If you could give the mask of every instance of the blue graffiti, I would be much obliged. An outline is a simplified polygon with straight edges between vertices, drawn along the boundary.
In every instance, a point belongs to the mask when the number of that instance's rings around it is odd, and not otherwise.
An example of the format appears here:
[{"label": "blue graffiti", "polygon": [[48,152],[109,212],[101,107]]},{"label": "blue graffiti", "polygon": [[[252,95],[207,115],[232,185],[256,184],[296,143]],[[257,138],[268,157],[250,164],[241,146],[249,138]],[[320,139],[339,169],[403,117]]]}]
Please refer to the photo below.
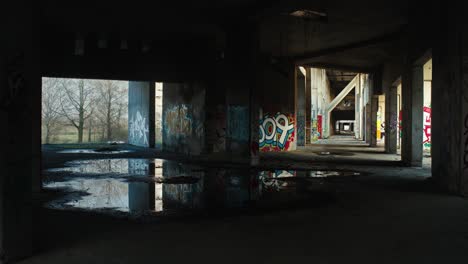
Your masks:
[{"label": "blue graffiti", "polygon": [[259,145],[260,147],[269,146],[279,147],[280,149],[284,149],[290,137],[294,132],[294,124],[290,123],[288,118],[285,114],[278,113],[275,117],[271,117],[268,115],[265,116],[263,120],[260,120],[260,126],[259,131],[260,135]]}]

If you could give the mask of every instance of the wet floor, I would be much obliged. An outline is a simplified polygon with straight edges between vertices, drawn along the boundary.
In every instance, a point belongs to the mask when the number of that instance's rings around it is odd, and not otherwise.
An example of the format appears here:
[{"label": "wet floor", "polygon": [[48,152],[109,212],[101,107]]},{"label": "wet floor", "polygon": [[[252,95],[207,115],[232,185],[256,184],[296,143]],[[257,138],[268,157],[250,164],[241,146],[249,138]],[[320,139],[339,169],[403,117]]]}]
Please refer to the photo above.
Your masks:
[{"label": "wet floor", "polygon": [[65,154],[121,154],[133,152],[130,150],[118,150],[103,148],[105,149],[71,149],[67,150],[59,151],[56,153]]},{"label": "wet floor", "polygon": [[44,188],[64,191],[65,195],[46,204],[49,208],[68,210],[82,210],[112,213],[162,215],[197,212],[228,211],[235,209],[263,209],[288,208],[300,206],[306,207],[331,201],[337,187],[335,183],[359,176],[359,172],[345,171],[319,171],[269,170],[209,168],[158,159],[100,159],[98,160],[83,160],[70,162],[63,168],[47,170],[44,174]]}]

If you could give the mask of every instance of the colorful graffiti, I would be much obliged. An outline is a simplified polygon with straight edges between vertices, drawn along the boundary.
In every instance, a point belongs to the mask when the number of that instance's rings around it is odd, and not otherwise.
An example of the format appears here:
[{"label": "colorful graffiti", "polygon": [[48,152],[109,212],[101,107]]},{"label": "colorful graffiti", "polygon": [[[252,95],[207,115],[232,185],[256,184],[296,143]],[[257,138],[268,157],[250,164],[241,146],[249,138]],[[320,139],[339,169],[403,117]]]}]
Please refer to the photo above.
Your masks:
[{"label": "colorful graffiti", "polygon": [[249,139],[249,111],[248,107],[244,106],[232,106],[232,105],[228,107],[228,127],[229,135],[230,139],[235,141],[242,142],[247,142]]},{"label": "colorful graffiti", "polygon": [[[429,107],[424,106],[423,109],[423,148],[427,150],[431,148],[431,120],[432,116],[431,112],[431,108],[429,105]],[[399,124],[400,138],[402,138],[403,131],[403,127],[402,110],[400,110],[399,119]]]},{"label": "colorful graffiti", "polygon": [[311,125],[311,141],[314,142],[318,141],[319,136],[318,127],[318,120],[312,118]]},{"label": "colorful graffiti", "polygon": [[130,142],[140,142],[144,145],[148,145],[148,137],[149,132],[148,123],[146,119],[146,118],[141,115],[140,111],[137,111],[135,115],[130,119],[129,126],[129,132]]},{"label": "colorful graffiti", "polygon": [[423,125],[424,137],[423,144],[424,148],[430,148],[431,146],[431,107],[424,107],[423,110],[424,118]]},{"label": "colorful graffiti", "polygon": [[175,106],[167,110],[165,114],[165,118],[164,122],[165,126],[163,126],[165,131],[169,134],[173,135],[177,137],[184,137],[192,135],[192,120],[191,116],[189,112],[189,106],[184,104]]},{"label": "colorful graffiti", "polygon": [[283,188],[288,186],[288,182],[286,181],[279,181],[278,178],[287,178],[296,177],[296,171],[276,170],[274,171],[264,171],[259,173],[259,181],[262,185],[262,189],[266,191],[278,191]]},{"label": "colorful graffiti", "polygon": [[265,115],[261,121],[260,119],[259,136],[259,145],[260,151],[287,151],[292,149],[292,146],[295,139],[295,134],[294,119],[293,115],[289,115],[278,113],[275,116]]},{"label": "colorful graffiti", "polygon": [[322,139],[322,134],[323,136],[322,129],[322,115],[318,115],[317,118],[317,127],[318,139]]}]

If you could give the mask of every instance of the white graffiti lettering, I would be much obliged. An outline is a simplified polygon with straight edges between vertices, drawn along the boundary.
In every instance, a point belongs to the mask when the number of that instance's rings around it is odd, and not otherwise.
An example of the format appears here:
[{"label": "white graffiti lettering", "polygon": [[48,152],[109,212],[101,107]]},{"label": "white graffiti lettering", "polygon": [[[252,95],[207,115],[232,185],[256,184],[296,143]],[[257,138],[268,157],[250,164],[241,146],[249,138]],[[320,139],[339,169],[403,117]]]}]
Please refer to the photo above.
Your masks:
[{"label": "white graffiti lettering", "polygon": [[138,110],[134,117],[130,120],[129,125],[129,129],[130,137],[131,141],[136,142],[134,141],[139,141],[146,145],[148,144],[148,135],[149,131],[147,121],[146,123],[146,118],[143,117],[139,111]]},{"label": "white graffiti lettering", "polygon": [[283,114],[278,113],[275,117],[268,117],[267,115],[261,123],[259,128],[260,132],[260,138],[259,143],[260,147],[267,145],[277,146],[281,149],[285,147],[285,146],[288,141],[289,137],[294,131],[294,124],[289,122],[289,120],[287,116]]}]

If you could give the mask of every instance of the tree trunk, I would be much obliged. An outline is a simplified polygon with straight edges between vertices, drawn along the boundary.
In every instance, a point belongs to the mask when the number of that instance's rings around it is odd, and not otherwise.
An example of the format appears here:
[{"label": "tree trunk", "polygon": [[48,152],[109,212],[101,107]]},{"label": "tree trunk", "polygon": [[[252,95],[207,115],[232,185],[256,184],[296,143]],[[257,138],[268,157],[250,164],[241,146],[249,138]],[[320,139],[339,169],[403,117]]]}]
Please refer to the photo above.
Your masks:
[{"label": "tree trunk", "polygon": [[111,118],[112,106],[112,97],[111,90],[112,89],[108,88],[108,94],[107,111],[106,116],[107,136],[107,140],[110,141],[112,140],[112,122]]},{"label": "tree trunk", "polygon": [[92,140],[92,125],[90,121],[88,129],[88,142],[90,143]]},{"label": "tree trunk", "polygon": [[46,133],[45,140],[45,144],[50,144],[50,130],[49,126],[46,126]]},{"label": "tree trunk", "polygon": [[78,129],[78,143],[83,143],[83,137],[84,123],[81,117],[80,119]]}]

